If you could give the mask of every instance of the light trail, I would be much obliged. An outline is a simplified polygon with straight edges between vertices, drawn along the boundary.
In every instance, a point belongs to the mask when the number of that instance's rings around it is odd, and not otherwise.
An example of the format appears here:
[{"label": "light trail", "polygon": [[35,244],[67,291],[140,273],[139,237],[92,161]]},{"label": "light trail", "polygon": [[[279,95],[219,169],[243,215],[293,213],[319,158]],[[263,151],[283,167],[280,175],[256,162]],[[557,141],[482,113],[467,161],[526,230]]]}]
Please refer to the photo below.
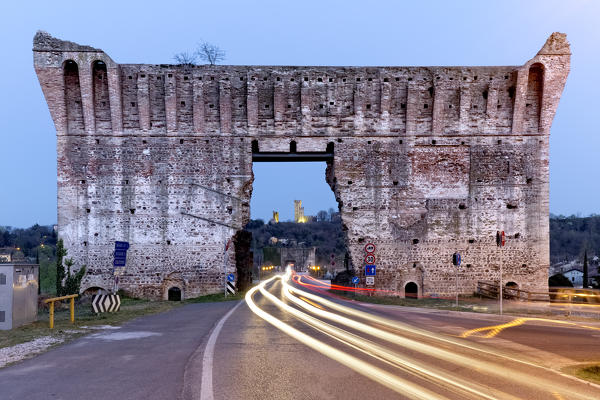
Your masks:
[{"label": "light trail", "polygon": [[[339,304],[292,286],[288,282],[290,276],[289,272],[284,276],[275,276],[249,291],[246,297],[247,304],[254,313],[287,334],[324,355],[397,392],[412,398],[444,398],[417,384],[422,382],[458,398],[507,399],[520,398],[505,392],[506,383],[499,388],[492,388],[477,379],[468,380],[459,375],[464,371],[482,375],[489,382],[493,376],[492,382],[511,382],[555,397],[563,395],[571,399],[594,399],[581,391],[572,389],[567,383],[558,384],[548,373],[566,377],[562,373],[485,348],[478,344],[471,344],[464,341],[436,334]],[[327,337],[374,360],[413,376],[413,380],[407,380],[338,348],[332,346],[295,328],[263,310],[254,302],[253,297],[258,292],[283,312]],[[360,334],[380,339],[416,355],[421,354],[438,361],[421,361],[411,356],[403,355]],[[477,332],[489,331],[495,335],[503,329],[521,324],[526,321],[518,320],[502,325],[480,328]],[[281,280],[281,295],[291,303],[284,302],[268,290],[266,286]],[[523,372],[502,363],[515,362],[529,369]],[[422,339],[413,339],[399,334],[408,334]],[[489,357],[500,358],[499,362],[492,362]],[[458,348],[464,350],[466,354],[457,352]],[[336,325],[342,325],[350,330],[346,330]],[[342,316],[329,310],[341,312]],[[378,325],[392,330],[380,329]]]},{"label": "light trail", "polygon": [[561,325],[565,325],[574,326],[580,328],[594,330],[600,330],[600,328],[586,325],[583,325],[567,321],[554,320],[542,318],[518,318],[514,320],[504,324],[502,324],[477,328],[466,331],[461,334],[461,337],[465,338],[480,332],[488,331],[490,332],[483,337],[490,338],[494,337],[498,334],[503,330],[509,328],[522,325],[529,321],[544,322],[556,324]]}]

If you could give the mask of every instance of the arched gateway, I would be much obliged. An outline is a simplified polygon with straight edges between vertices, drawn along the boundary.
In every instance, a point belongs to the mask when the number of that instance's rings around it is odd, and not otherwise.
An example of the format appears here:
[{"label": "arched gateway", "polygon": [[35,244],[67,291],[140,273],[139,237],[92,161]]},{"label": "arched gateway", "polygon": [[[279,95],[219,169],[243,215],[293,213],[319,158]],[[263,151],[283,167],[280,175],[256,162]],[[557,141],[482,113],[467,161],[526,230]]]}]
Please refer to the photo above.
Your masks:
[{"label": "arched gateway", "polygon": [[236,258],[230,246],[224,260],[224,245],[249,219],[253,161],[327,160],[327,179],[339,203],[352,265],[362,267],[365,243],[372,242],[377,246],[377,288],[394,289],[395,277],[409,272],[398,266],[424,265],[421,294],[452,295],[455,287],[451,255],[462,248],[463,264],[470,264],[459,285],[463,293],[473,293],[478,280],[497,280],[500,252],[495,243],[496,230],[505,230],[508,242],[503,255],[504,278],[520,283],[522,289],[546,289],[548,277],[548,148],[550,128],[569,70],[570,50],[564,34],[553,33],[536,56],[521,66],[497,67],[300,67],[145,65],[117,64],[102,50],[57,39],[40,31],[34,37],[34,65],[56,127],[58,166],[58,232],[76,265],[87,265],[95,286],[111,287],[111,257],[115,240],[130,242],[126,268],[119,287],[139,297],[161,298],[164,278],[176,272],[185,283],[186,297],[221,290],[225,273],[234,272]]}]

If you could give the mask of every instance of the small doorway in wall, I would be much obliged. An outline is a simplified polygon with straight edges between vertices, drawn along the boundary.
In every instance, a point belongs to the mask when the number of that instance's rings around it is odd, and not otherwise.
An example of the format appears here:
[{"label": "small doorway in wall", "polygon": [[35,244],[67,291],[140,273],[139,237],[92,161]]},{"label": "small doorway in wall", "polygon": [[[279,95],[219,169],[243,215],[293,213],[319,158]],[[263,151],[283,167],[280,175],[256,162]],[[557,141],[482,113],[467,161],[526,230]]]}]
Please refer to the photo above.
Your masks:
[{"label": "small doorway in wall", "polygon": [[408,282],[405,287],[405,298],[418,298],[418,287],[416,283],[412,282]]},{"label": "small doorway in wall", "polygon": [[168,300],[171,301],[181,301],[181,289],[177,287],[171,287],[168,291]]}]

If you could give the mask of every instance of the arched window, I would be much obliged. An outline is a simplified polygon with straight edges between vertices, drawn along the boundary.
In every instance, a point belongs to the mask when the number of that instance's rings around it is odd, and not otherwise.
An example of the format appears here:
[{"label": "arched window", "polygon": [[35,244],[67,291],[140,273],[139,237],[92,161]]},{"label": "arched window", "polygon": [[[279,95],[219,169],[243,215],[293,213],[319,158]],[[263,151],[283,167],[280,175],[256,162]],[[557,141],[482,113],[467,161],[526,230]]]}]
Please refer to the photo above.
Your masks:
[{"label": "arched window", "polygon": [[96,130],[104,131],[108,131],[112,130],[111,121],[109,91],[107,67],[105,62],[98,60],[92,63],[92,68],[94,111],[96,126]]},{"label": "arched window", "polygon": [[539,63],[535,63],[529,68],[528,79],[525,103],[524,120],[524,128],[525,132],[534,133],[538,133],[540,124],[540,115],[542,102],[543,90],[544,69],[543,65]]}]

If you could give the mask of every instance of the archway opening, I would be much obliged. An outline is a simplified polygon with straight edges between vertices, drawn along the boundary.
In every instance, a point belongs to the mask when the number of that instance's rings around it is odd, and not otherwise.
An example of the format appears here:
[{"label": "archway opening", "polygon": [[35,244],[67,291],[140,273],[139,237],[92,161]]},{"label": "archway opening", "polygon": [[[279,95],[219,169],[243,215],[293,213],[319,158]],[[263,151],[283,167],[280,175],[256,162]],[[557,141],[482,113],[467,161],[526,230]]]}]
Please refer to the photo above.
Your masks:
[{"label": "archway opening", "polygon": [[405,298],[418,298],[418,287],[416,283],[412,282],[408,282],[405,286]]},{"label": "archway opening", "polygon": [[345,271],[346,245],[338,205],[332,189],[335,185],[335,178],[333,174],[334,143],[320,143],[318,148],[312,143],[293,140],[288,143],[282,144],[258,140],[252,143],[253,177],[251,205],[251,220],[245,228],[252,232],[253,274],[254,281],[268,276],[263,269],[278,271],[289,267],[297,273],[310,273],[321,278],[330,279]]},{"label": "archway opening", "polygon": [[181,289],[177,287],[170,287],[168,291],[168,300],[171,301],[181,301]]}]

